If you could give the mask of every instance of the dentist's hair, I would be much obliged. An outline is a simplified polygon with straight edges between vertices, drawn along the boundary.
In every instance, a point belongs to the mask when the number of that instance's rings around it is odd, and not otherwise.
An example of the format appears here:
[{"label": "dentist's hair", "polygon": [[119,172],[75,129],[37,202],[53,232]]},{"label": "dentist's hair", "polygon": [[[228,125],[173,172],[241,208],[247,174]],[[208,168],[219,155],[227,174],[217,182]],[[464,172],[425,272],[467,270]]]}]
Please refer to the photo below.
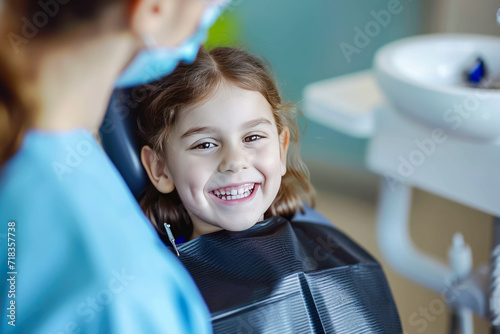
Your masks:
[{"label": "dentist's hair", "polygon": [[[154,159],[161,159],[168,144],[168,137],[184,109],[208,100],[220,84],[225,83],[233,84],[243,89],[261,93],[271,106],[279,135],[286,126],[290,131],[290,144],[287,157],[287,169],[276,198],[263,217],[267,218],[277,215],[291,218],[298,209],[302,210],[305,203],[314,207],[314,190],[310,182],[309,173],[299,154],[299,129],[296,119],[298,113],[293,104],[283,103],[274,79],[262,61],[256,57],[242,50],[220,46],[210,51],[201,48],[195,61],[191,64],[181,63],[173,73],[146,87],[146,97],[139,106],[138,126],[144,145],[148,145],[154,153]],[[192,224],[176,190],[167,194],[160,193],[153,184],[149,184],[140,202],[141,208],[152,222],[162,239],[168,240],[162,224],[166,222],[170,224],[176,237],[192,235]]]},{"label": "dentist's hair", "polygon": [[[33,124],[37,116],[34,112],[41,98],[35,95],[28,83],[32,80],[32,73],[28,73],[18,61],[25,55],[16,53],[17,48],[22,48],[33,39],[41,40],[45,38],[54,37],[62,34],[81,23],[89,22],[94,19],[110,5],[119,2],[128,2],[133,6],[133,0],[82,0],[60,1],[6,0],[0,0],[0,14],[3,14],[1,19],[9,22],[9,31],[0,31],[1,36],[0,41],[0,169],[17,151],[24,137],[25,133]],[[36,22],[41,18],[43,23]],[[9,15],[4,15],[8,11]]]}]

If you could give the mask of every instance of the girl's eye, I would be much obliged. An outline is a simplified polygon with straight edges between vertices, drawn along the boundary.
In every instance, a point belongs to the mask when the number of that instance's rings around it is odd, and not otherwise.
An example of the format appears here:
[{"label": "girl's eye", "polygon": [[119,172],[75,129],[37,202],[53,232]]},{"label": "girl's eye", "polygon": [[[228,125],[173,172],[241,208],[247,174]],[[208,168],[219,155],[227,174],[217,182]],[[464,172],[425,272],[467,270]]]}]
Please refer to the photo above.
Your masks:
[{"label": "girl's eye", "polygon": [[217,146],[213,143],[209,142],[205,142],[203,143],[202,143],[194,147],[193,149],[200,149],[202,150],[209,149]]},{"label": "girl's eye", "polygon": [[247,137],[243,140],[246,142],[251,142],[256,141],[265,137],[258,135],[252,135]]}]

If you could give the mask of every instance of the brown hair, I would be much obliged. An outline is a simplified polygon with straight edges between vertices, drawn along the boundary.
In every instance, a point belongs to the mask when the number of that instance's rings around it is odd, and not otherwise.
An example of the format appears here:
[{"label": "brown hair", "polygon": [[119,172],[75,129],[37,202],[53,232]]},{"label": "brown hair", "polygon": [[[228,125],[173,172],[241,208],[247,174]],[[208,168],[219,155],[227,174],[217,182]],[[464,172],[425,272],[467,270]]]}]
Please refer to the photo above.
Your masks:
[{"label": "brown hair", "polygon": [[[89,21],[97,17],[99,13],[108,6],[119,1],[128,1],[131,7],[136,1],[130,0],[86,0],[54,1],[50,6],[46,1],[42,7],[41,2],[29,0],[4,0],[2,11],[10,13],[8,17],[4,14],[3,20],[9,21],[9,31],[1,31],[0,46],[0,169],[17,151],[27,130],[32,126],[36,116],[34,112],[37,99],[26,85],[30,75],[17,63],[25,54],[17,54],[16,49],[34,38],[42,38],[63,33],[67,29],[78,24]],[[25,35],[27,30],[31,32],[29,36]]]},{"label": "brown hair", "polygon": [[[296,119],[297,111],[293,105],[283,103],[275,82],[263,62],[256,57],[238,49],[223,47],[218,47],[209,52],[201,48],[195,61],[191,64],[181,63],[173,73],[146,87],[147,95],[139,106],[138,126],[144,145],[151,147],[157,160],[163,154],[170,130],[175,126],[179,114],[183,109],[195,105],[208,99],[217,87],[225,81],[244,89],[259,92],[264,96],[272,108],[279,135],[286,126],[290,131],[290,145],[287,158],[287,171],[283,178],[277,197],[265,214],[265,218],[277,215],[291,218],[298,209],[303,209],[304,203],[314,206],[314,191],[309,179],[309,172],[299,155],[299,130]],[[165,239],[165,232],[162,224],[166,222],[170,224],[176,237],[185,236],[189,237],[192,231],[192,226],[176,190],[167,194],[160,193],[153,185],[149,184],[140,202],[141,207],[156,228],[161,237]]]}]

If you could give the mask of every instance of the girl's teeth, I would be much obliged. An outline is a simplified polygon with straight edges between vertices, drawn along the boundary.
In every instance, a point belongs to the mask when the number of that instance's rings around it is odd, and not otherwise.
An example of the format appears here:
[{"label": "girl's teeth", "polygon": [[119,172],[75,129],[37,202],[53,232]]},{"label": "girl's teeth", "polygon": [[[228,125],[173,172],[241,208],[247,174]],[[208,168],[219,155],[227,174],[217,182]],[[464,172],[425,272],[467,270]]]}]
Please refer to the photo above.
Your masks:
[{"label": "girl's teeth", "polygon": [[254,185],[253,183],[250,187],[246,187],[237,189],[214,190],[213,193],[221,199],[224,200],[232,200],[244,198],[250,196],[253,191],[255,183]]}]

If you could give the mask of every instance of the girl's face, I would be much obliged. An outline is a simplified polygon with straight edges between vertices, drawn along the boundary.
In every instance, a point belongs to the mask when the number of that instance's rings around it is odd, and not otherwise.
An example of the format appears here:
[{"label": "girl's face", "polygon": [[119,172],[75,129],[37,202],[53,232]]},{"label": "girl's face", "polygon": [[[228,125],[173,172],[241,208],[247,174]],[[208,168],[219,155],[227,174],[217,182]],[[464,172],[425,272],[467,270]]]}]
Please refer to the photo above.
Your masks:
[{"label": "girl's face", "polygon": [[279,135],[270,104],[260,93],[243,89],[231,84],[223,84],[217,90],[214,96],[202,105],[183,111],[174,130],[169,137],[163,167],[164,177],[174,185],[194,225],[193,237],[223,229],[233,231],[246,230],[261,220],[277,195],[281,182],[281,177],[286,173],[286,155],[289,139],[289,132],[287,128]]}]

